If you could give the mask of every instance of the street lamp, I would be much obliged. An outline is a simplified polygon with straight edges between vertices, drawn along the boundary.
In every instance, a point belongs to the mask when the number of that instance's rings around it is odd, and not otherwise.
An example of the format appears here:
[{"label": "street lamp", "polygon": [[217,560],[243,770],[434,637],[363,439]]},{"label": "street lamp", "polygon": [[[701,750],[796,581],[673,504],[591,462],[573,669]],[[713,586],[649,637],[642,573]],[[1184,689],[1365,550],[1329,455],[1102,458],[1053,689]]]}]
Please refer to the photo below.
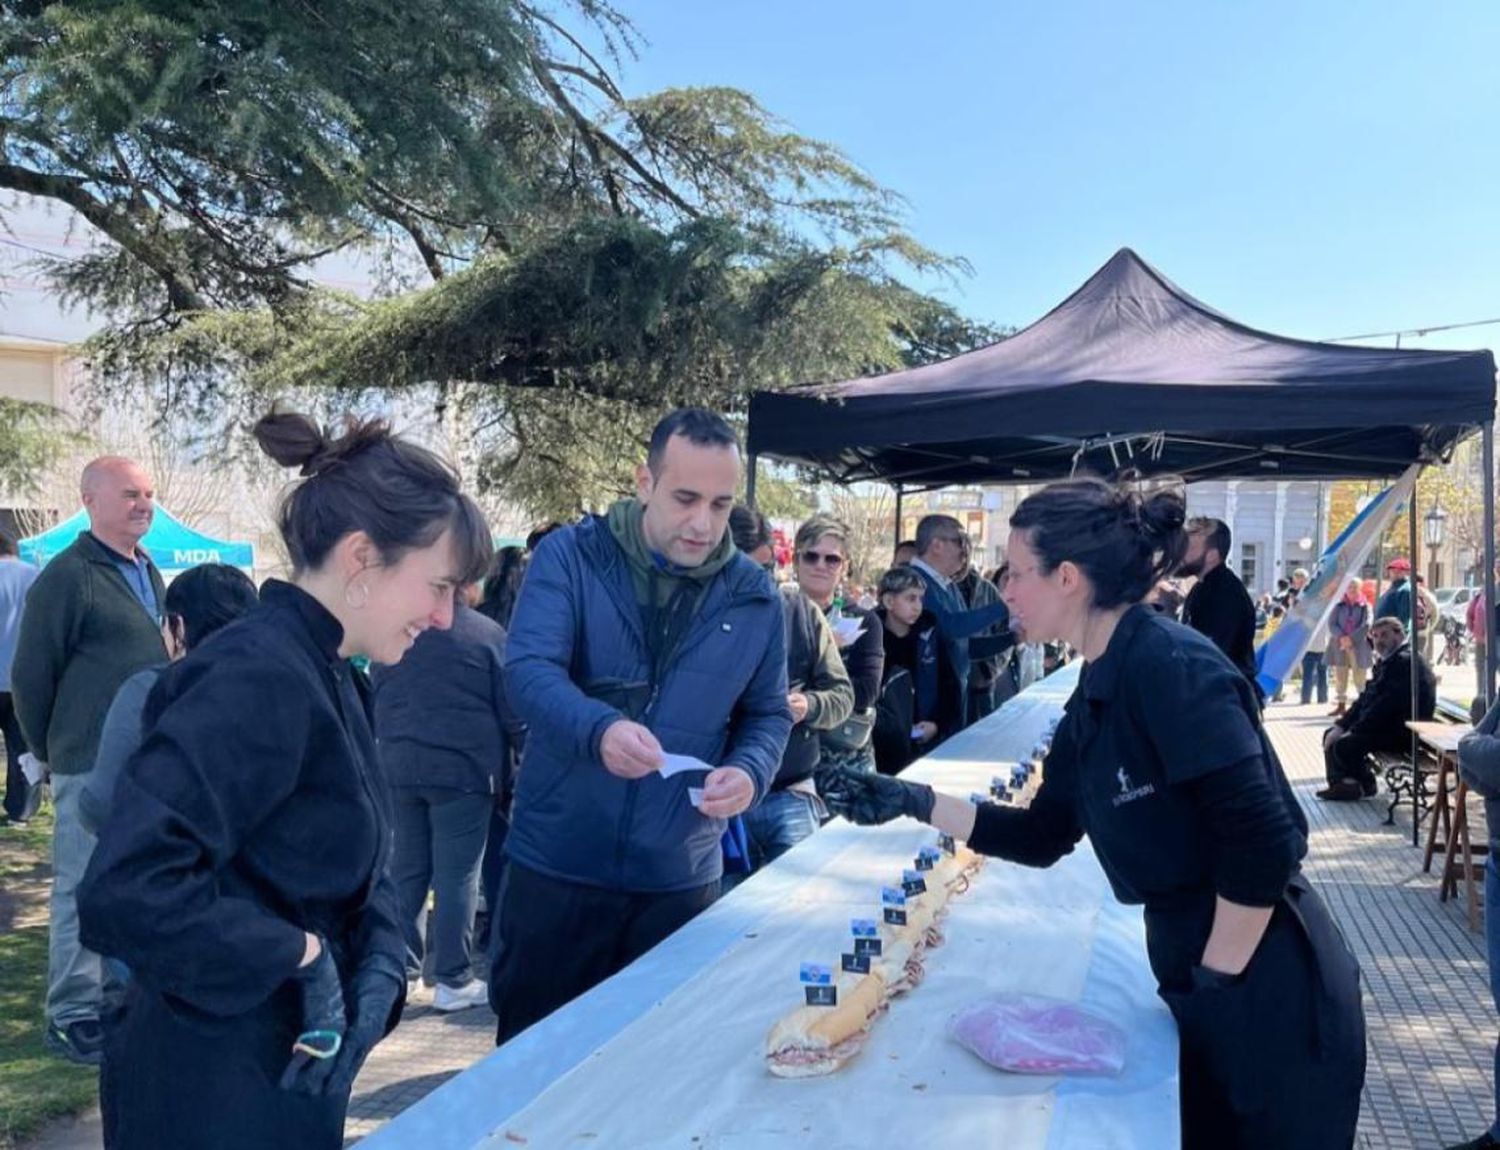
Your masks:
[{"label": "street lamp", "polygon": [[1444,542],[1447,513],[1442,509],[1440,504],[1435,504],[1424,517],[1424,540],[1427,547],[1435,550],[1441,548]]}]

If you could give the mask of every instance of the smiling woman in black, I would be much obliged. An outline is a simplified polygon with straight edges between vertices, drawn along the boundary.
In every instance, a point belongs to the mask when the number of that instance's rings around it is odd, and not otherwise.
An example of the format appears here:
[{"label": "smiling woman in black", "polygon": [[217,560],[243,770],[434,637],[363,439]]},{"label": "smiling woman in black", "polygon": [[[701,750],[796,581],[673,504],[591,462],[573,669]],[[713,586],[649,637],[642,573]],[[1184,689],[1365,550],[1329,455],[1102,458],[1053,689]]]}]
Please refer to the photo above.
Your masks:
[{"label": "smiling woman in black", "polygon": [[307,1150],[341,1147],[350,1087],[367,1054],[398,1020],[405,990],[402,935],[389,876],[390,819],[364,699],[349,659],[357,654],[394,664],[424,629],[451,624],[454,588],[480,575],[488,558],[488,531],[451,470],[430,454],[369,423],[332,442],[300,415],[262,419],[256,435],[277,461],[302,466],[307,477],[284,502],[280,525],[293,562],[293,582],[267,582],[257,611],[222,630],[165,673],[146,705],[143,746],[129,760],[79,894],[81,931],[86,946],[123,961],[133,973],[124,1009],[107,1027],[101,1095],[106,1144],[116,1150],[232,1150],[284,1146]]},{"label": "smiling woman in black", "polygon": [[978,805],[895,779],[844,776],[825,798],[834,811],[861,823],[910,814],[968,841],[975,851],[1034,866],[1049,866],[1087,835],[1119,901],[1144,905],[1149,963],[1179,1027],[1182,1143],[1185,1150],[1332,1150],[1353,1145],[1365,1060],[1357,965],[1323,904],[1300,873],[1308,826],[1262,729],[1253,688],[1210,641],[1139,603],[1182,553],[1184,511],[1179,497],[1163,493],[1148,500],[1091,478],[1053,485],[1025,500],[1011,519],[1007,603],[1030,637],[1068,640],[1088,661],[1046,759],[1042,783],[1028,809]]}]

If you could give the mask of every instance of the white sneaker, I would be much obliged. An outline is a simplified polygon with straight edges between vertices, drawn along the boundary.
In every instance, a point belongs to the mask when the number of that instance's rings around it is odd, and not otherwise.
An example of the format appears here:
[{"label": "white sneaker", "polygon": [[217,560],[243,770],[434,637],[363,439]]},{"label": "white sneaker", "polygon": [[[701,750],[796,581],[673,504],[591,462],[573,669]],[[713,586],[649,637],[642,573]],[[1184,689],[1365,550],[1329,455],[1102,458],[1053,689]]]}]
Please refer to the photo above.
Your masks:
[{"label": "white sneaker", "polygon": [[459,1011],[482,1005],[488,1005],[488,989],[485,983],[477,979],[472,979],[462,987],[452,988],[439,983],[435,988],[433,1006],[436,1011],[447,1013]]}]

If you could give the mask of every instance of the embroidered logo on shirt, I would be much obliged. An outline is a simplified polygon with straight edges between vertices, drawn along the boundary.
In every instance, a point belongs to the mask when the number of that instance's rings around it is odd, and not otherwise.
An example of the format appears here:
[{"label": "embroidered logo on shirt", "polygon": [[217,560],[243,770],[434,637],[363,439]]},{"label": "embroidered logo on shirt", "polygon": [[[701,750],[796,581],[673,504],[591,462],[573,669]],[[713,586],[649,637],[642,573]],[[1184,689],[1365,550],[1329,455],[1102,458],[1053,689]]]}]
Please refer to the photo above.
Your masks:
[{"label": "embroidered logo on shirt", "polygon": [[1142,786],[1133,786],[1132,781],[1125,769],[1121,767],[1118,771],[1116,777],[1120,785],[1120,794],[1114,797],[1113,804],[1117,808],[1125,804],[1137,801],[1155,793],[1154,784],[1148,783]]}]

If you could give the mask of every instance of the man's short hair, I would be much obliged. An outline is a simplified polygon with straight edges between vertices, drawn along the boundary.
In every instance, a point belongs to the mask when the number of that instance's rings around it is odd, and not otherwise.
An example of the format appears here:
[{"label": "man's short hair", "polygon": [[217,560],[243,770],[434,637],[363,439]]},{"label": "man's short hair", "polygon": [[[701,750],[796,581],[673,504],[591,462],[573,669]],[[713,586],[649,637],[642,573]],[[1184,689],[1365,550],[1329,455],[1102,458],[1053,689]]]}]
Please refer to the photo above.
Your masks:
[{"label": "man's short hair", "polygon": [[1370,626],[1371,631],[1382,628],[1394,628],[1404,636],[1406,635],[1406,626],[1404,621],[1398,617],[1392,616],[1385,616],[1377,619]]},{"label": "man's short hair", "polygon": [[1187,524],[1188,533],[1205,536],[1205,548],[1216,551],[1222,560],[1228,560],[1232,545],[1232,535],[1229,526],[1222,520],[1210,517],[1196,517]]},{"label": "man's short hair", "polygon": [[907,566],[896,566],[886,571],[881,577],[878,587],[878,594],[881,598],[888,594],[900,594],[910,590],[917,589],[925,592],[926,582],[918,572]]},{"label": "man's short hair", "polygon": [[1293,571],[1292,576],[1294,580],[1299,577],[1304,581],[1310,580],[1310,574],[1308,570],[1299,566]]},{"label": "man's short hair", "polygon": [[934,542],[944,535],[958,534],[962,536],[963,528],[960,522],[952,516],[941,514],[930,514],[923,517],[917,525],[915,544],[919,556],[927,553]]},{"label": "man's short hair", "polygon": [[720,415],[702,408],[681,408],[670,413],[659,421],[652,432],[648,449],[647,464],[653,475],[659,474],[662,459],[669,440],[675,436],[682,436],[694,445],[739,449],[739,441],[732,428]]},{"label": "man's short hair", "polygon": [[0,530],[0,556],[16,556],[18,552],[17,540],[7,532]]}]

